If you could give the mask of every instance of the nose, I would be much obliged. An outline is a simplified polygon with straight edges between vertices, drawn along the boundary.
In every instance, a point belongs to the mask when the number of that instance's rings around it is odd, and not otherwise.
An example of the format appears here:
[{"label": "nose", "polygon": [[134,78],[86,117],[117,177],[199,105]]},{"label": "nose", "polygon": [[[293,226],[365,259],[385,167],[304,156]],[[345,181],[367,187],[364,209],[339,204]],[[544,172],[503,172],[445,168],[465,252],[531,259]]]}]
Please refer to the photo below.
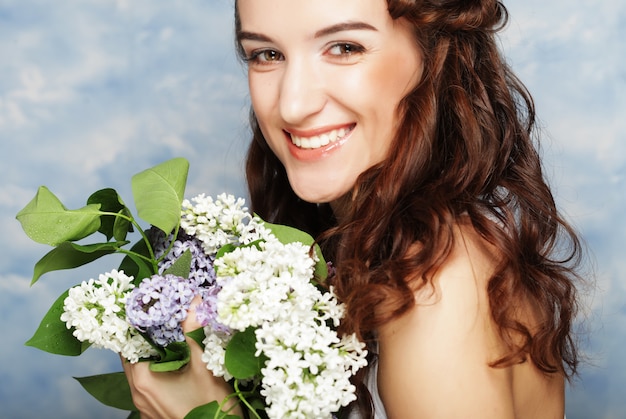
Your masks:
[{"label": "nose", "polygon": [[300,124],[310,117],[318,113],[323,109],[327,99],[323,87],[323,79],[318,68],[312,63],[305,60],[291,60],[285,67],[280,86],[279,109],[283,120],[289,124]]}]

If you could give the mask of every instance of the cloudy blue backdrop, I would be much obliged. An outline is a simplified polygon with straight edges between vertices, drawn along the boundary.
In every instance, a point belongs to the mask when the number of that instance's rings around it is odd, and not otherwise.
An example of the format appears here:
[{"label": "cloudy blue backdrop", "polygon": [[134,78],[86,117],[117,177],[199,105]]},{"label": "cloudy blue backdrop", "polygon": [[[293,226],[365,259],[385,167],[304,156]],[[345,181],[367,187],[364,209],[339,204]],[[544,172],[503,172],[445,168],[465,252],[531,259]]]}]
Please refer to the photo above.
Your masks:
[{"label": "cloudy blue backdrop", "polygon": [[[247,104],[245,74],[232,53],[232,0],[0,0],[0,265],[0,418],[36,418],[126,417],[124,413],[99,406],[71,377],[119,370],[117,356],[92,349],[79,358],[66,359],[23,346],[50,305],[64,289],[113,265],[90,266],[75,272],[49,274],[32,288],[28,287],[33,265],[48,249],[27,240],[13,216],[31,199],[39,185],[45,184],[71,208],[81,207],[89,193],[99,188],[114,187],[130,202],[129,178],[134,173],[173,156],[186,156],[192,164],[188,194],[228,192],[243,195],[242,160],[248,135],[246,125]],[[545,135],[546,168],[561,206],[583,233],[596,260],[597,286],[587,299],[588,337],[583,343],[591,361],[583,367],[581,378],[568,390],[567,419],[626,417],[626,358],[622,355],[626,342],[626,222],[624,218],[626,207],[626,4],[622,1],[512,0],[507,3],[513,18],[501,38],[505,54],[534,94]]]}]

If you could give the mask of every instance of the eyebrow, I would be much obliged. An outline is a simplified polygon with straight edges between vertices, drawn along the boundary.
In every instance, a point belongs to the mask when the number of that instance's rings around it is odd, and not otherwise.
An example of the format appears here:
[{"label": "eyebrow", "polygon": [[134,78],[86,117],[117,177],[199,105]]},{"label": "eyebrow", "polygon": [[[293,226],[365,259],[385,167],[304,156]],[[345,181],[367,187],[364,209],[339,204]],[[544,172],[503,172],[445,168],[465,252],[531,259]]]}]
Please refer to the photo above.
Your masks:
[{"label": "eyebrow", "polygon": [[[378,31],[375,27],[367,23],[355,21],[355,22],[348,21],[332,25],[314,32],[314,38],[319,38],[341,32],[353,30],[363,30]],[[269,42],[273,41],[269,37],[259,33],[244,31],[240,31],[237,35],[238,41],[247,40],[265,42]]]},{"label": "eyebrow", "polygon": [[375,27],[367,23],[358,21],[356,22],[345,22],[336,24],[322,29],[316,32],[314,36],[316,38],[318,38],[336,33],[344,31],[355,30],[365,30],[378,31]]}]

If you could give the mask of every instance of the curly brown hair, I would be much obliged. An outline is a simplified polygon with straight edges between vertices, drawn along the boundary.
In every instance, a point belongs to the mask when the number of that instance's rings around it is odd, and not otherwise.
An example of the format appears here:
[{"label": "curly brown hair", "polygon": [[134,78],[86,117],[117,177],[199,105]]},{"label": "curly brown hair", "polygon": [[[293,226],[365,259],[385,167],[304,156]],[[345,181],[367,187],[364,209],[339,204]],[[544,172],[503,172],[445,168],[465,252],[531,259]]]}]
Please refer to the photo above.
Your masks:
[{"label": "curly brown hair", "polygon": [[[510,353],[490,364],[494,367],[509,366],[530,359],[542,372],[575,375],[579,359],[571,326],[577,309],[576,279],[582,248],[575,230],[561,217],[542,171],[535,125],[535,108],[530,94],[507,65],[496,44],[496,33],[507,24],[508,14],[502,2],[493,0],[387,0],[390,17],[410,21],[425,63],[422,80],[398,105],[401,123],[385,161],[362,173],[346,201],[347,216],[337,221],[328,205],[307,203],[298,198],[289,185],[285,170],[268,146],[251,111],[253,139],[248,152],[246,170],[252,209],[269,221],[288,224],[306,230],[318,237],[336,266],[335,291],[348,308],[342,327],[344,332],[355,332],[365,341],[373,338],[378,327],[413,307],[415,289],[428,284],[453,247],[453,229],[462,217],[468,217],[477,233],[501,251],[499,266],[487,285],[491,314]],[[540,322],[530,325],[518,316],[519,301],[529,301]],[[370,412],[366,395],[360,402]],[[236,30],[241,29],[236,12]],[[416,253],[414,243],[421,243]]]}]

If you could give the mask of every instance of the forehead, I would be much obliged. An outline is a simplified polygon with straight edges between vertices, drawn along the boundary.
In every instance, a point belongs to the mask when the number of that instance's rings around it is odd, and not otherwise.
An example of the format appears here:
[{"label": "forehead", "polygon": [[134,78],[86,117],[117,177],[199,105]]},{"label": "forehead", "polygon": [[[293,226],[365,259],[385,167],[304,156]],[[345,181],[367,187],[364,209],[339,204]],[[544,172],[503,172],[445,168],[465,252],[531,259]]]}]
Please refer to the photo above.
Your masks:
[{"label": "forehead", "polygon": [[242,31],[251,32],[261,32],[268,35],[272,33],[291,37],[308,36],[325,27],[342,22],[364,22],[381,29],[388,24],[391,19],[387,10],[387,0],[237,0],[238,12]]}]

